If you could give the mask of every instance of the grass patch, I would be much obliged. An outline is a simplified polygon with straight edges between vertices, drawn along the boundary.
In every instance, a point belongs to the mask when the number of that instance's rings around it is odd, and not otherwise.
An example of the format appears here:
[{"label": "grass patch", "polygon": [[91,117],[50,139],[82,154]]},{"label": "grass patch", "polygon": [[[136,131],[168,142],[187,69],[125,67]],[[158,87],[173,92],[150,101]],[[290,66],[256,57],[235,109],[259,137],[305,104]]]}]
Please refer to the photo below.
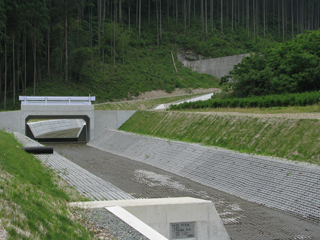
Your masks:
[{"label": "grass patch", "polygon": [[204,144],[204,145],[221,147],[242,152],[279,157],[316,164],[320,165],[320,140],[319,136],[320,132],[320,120],[306,119],[262,118],[258,118],[242,116],[220,116],[212,114],[201,114],[182,112],[164,111],[160,112],[152,111],[138,111],[125,123],[119,128],[121,130],[170,139]]},{"label": "grass patch", "polygon": [[188,112],[236,112],[241,113],[262,114],[270,114],[291,113],[316,113],[320,112],[320,108],[318,104],[313,104],[315,105],[301,106],[280,107],[260,108],[217,108],[211,109],[213,108],[195,109],[183,109],[177,111]]},{"label": "grass patch", "polygon": [[158,105],[163,104],[171,103],[176,101],[189,99],[197,96],[204,95],[204,93],[200,93],[202,94],[195,94],[179,96],[166,97],[160,98],[148,99],[138,100],[119,102],[111,102],[99,104],[94,105],[96,111],[97,110],[141,110],[150,109]]},{"label": "grass patch", "polygon": [[44,165],[32,155],[20,149],[21,146],[11,134],[0,131],[0,216],[3,225],[9,234],[8,240],[13,239],[93,239],[93,235],[75,220],[69,209],[65,204],[69,201],[81,201],[86,200],[75,190],[71,188],[63,181],[50,169]]}]

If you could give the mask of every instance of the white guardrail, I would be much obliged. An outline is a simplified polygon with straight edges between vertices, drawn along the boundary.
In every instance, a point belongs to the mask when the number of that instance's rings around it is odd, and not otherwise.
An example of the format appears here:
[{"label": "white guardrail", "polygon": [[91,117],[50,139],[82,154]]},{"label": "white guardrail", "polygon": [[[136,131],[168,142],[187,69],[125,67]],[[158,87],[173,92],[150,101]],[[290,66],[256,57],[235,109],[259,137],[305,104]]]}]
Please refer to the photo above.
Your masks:
[{"label": "white guardrail", "polygon": [[95,96],[91,96],[89,95],[88,97],[84,96],[75,96],[77,97],[69,96],[19,96],[19,100],[21,101],[21,105],[91,105],[91,101],[95,101]]}]

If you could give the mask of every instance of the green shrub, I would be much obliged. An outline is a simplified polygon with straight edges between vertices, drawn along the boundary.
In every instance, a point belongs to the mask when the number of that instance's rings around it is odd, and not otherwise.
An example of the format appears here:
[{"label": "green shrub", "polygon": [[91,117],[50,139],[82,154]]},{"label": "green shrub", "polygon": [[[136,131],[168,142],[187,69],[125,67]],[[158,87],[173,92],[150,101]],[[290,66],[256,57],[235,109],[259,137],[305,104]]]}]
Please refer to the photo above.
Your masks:
[{"label": "green shrub", "polygon": [[272,95],[257,97],[257,96],[245,98],[229,98],[225,99],[217,98],[213,98],[205,101],[201,101],[189,103],[185,103],[178,105],[172,105],[169,109],[187,109],[210,108],[228,108],[226,107],[234,108],[238,107],[243,108],[252,108],[256,107],[263,108],[275,107],[290,106],[302,106],[311,105],[315,104],[319,102],[320,95],[320,91],[315,92],[310,92],[291,94]]}]

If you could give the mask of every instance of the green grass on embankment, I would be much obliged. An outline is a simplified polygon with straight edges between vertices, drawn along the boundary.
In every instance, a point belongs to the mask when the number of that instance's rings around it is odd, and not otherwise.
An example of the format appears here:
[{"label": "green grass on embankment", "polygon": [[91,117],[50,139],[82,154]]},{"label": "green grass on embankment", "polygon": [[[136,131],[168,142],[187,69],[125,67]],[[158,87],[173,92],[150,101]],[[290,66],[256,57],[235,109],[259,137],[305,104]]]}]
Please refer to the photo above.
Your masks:
[{"label": "green grass on embankment", "polygon": [[92,234],[88,231],[74,219],[66,204],[69,201],[79,201],[84,200],[77,191],[69,187],[50,169],[44,165],[32,155],[20,149],[21,145],[16,141],[12,134],[6,133],[0,130],[0,218],[4,227],[9,234],[8,240],[15,239],[93,239]]},{"label": "green grass on embankment", "polygon": [[293,114],[302,113],[319,113],[320,111],[320,106],[317,104],[313,104],[315,105],[301,106],[277,107],[261,108],[255,107],[257,108],[228,108],[230,107],[224,108],[216,108],[190,109],[184,109],[178,110],[181,112],[223,112],[227,113],[231,112],[238,113],[261,114],[280,114],[295,113]]},{"label": "green grass on embankment", "polygon": [[261,118],[228,115],[222,116],[211,114],[204,114],[183,112],[163,111],[159,112],[155,111],[137,111],[126,123],[121,126],[120,130],[128,131],[136,133],[150,135],[163,138],[198,143],[211,146],[217,146],[242,152],[280,157],[298,161],[311,163],[320,165],[320,120],[302,119],[292,119],[267,117]]}]

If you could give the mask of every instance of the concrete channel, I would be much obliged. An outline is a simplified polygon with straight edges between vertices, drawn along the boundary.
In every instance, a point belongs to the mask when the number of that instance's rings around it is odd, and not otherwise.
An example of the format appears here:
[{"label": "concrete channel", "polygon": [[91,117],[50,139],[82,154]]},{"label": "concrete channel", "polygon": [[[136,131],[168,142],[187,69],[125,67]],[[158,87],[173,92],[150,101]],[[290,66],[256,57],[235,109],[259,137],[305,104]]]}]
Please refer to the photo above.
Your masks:
[{"label": "concrete channel", "polygon": [[[320,235],[318,203],[319,199],[318,193],[320,175],[319,168],[294,164],[277,160],[237,153],[220,149],[207,148],[199,145],[148,137],[117,131],[109,131],[87,144],[54,144],[55,156],[41,156],[42,160],[57,171],[66,180],[91,199],[99,200],[106,199],[150,198],[173,197],[194,197],[212,201],[216,208],[226,228],[231,239],[320,239]],[[283,194],[278,192],[278,188],[282,189]],[[211,159],[208,163],[205,159]]]}]

